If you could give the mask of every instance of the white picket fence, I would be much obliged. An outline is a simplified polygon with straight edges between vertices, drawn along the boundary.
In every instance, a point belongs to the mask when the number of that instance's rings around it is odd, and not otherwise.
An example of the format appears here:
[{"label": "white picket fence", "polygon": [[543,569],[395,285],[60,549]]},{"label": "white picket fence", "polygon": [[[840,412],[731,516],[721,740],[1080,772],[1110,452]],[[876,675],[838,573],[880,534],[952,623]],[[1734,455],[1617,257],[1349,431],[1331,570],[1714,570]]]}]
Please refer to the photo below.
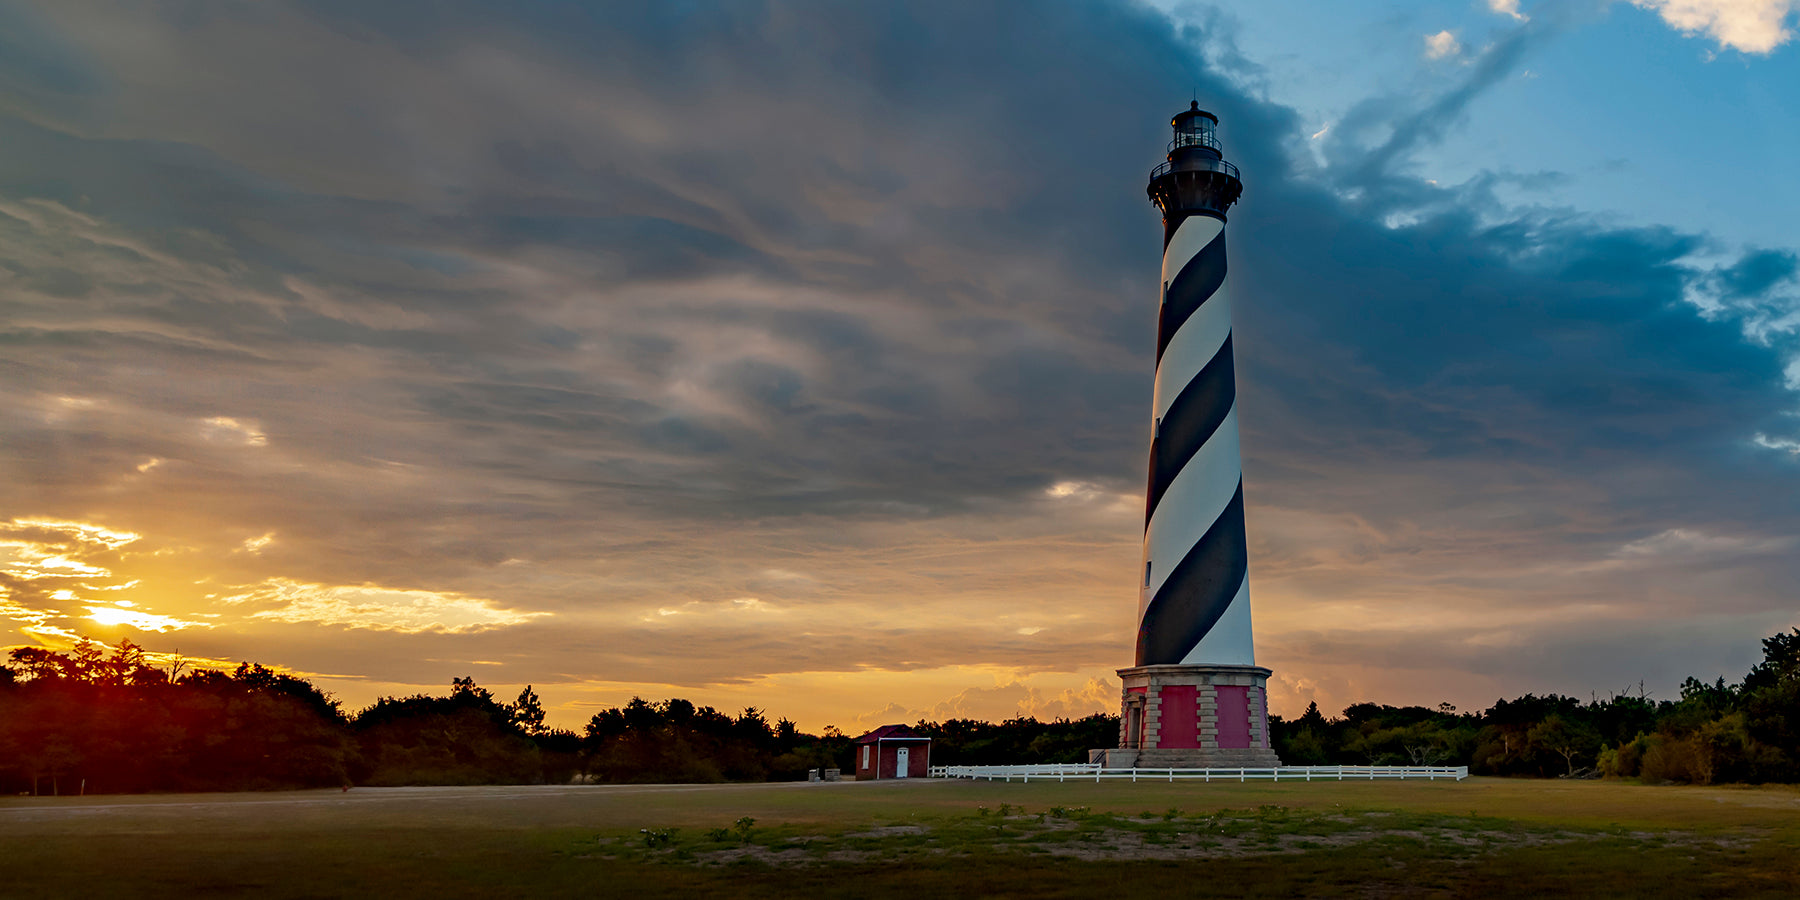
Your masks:
[{"label": "white picket fence", "polygon": [[1098,764],[1034,764],[1005,766],[938,766],[929,768],[929,776],[934,778],[1038,781],[1100,781],[1104,780],[1159,781],[1196,780],[1206,782],[1218,781],[1411,780],[1462,780],[1468,777],[1468,766],[1288,766],[1268,768],[1106,768]]}]

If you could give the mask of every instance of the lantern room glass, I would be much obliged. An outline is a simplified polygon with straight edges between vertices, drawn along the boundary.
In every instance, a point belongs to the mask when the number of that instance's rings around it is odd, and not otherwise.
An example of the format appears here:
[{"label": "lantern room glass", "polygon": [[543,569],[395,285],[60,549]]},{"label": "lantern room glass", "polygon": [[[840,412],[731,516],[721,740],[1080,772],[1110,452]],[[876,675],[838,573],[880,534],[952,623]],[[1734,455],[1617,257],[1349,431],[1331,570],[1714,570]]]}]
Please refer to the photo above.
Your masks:
[{"label": "lantern room glass", "polygon": [[1195,107],[1177,116],[1173,123],[1175,135],[1170,144],[1170,152],[1187,147],[1202,147],[1217,151],[1219,147],[1216,136],[1217,121],[1209,114],[1197,109],[1197,103]]}]

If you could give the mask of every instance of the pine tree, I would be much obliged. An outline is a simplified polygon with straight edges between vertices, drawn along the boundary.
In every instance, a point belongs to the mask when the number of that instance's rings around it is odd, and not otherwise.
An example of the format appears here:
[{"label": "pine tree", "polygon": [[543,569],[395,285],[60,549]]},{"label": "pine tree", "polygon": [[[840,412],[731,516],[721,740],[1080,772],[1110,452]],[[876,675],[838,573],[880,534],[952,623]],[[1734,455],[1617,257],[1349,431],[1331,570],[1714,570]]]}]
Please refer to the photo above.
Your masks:
[{"label": "pine tree", "polygon": [[509,707],[512,723],[529,735],[537,735],[544,732],[545,711],[538,696],[531,685],[527,685],[516,700]]}]

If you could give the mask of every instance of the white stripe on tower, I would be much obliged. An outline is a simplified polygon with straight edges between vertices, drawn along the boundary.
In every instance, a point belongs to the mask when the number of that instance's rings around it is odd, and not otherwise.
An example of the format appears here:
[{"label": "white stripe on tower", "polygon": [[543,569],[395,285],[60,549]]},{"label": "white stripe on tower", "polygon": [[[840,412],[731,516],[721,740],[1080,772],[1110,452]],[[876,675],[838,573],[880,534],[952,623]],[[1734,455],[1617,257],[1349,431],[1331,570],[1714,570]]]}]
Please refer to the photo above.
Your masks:
[{"label": "white stripe on tower", "polygon": [[1210,215],[1191,215],[1181,222],[1165,246],[1149,481],[1146,515],[1137,664],[1254,664],[1247,582],[1247,549],[1244,531],[1229,299],[1226,292],[1224,222]]},{"label": "white stripe on tower", "polygon": [[[1160,420],[1179,393],[1216,354],[1231,332],[1230,310],[1225,283],[1221,282],[1214,294],[1188,317],[1168,343],[1157,363],[1154,392],[1154,419]],[[1165,252],[1163,271],[1164,290],[1196,255],[1222,233],[1224,223],[1209,216],[1190,216],[1180,227]]]}]

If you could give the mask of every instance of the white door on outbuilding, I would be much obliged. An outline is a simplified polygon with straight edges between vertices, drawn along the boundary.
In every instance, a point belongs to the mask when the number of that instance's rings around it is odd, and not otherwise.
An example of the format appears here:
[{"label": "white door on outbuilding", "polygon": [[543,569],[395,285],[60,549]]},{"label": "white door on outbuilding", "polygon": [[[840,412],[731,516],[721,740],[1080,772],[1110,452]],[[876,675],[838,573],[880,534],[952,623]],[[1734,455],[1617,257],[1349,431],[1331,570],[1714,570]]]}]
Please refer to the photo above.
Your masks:
[{"label": "white door on outbuilding", "polygon": [[909,748],[903,745],[897,748],[896,755],[896,770],[894,778],[906,778],[909,774],[908,770]]}]

